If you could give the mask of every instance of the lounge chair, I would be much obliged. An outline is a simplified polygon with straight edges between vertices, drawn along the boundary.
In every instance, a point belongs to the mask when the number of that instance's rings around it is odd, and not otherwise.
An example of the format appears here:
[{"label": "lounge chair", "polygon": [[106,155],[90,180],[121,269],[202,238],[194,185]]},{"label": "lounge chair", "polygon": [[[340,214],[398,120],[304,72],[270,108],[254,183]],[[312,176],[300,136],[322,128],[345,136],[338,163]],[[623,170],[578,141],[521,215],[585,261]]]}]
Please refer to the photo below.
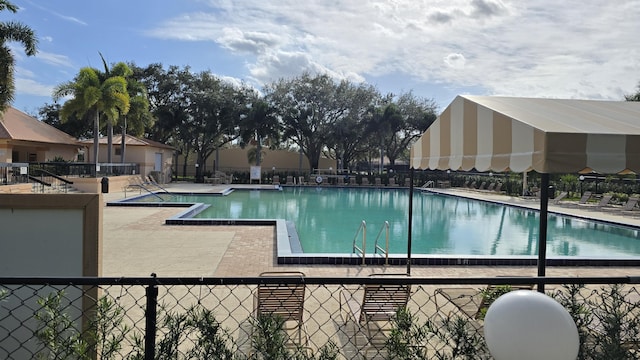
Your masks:
[{"label": "lounge chair", "polygon": [[[357,291],[343,290],[340,295],[340,310],[345,322],[351,321],[357,325],[359,329],[365,329],[368,341],[372,341],[376,335],[389,331],[391,322],[397,314],[398,310],[406,308],[411,292],[411,287],[407,284],[366,284],[362,292]],[[354,338],[357,347],[357,335]],[[381,275],[372,275],[373,278]],[[362,293],[361,297],[358,295]]]},{"label": "lounge chair", "polygon": [[280,185],[280,180],[278,175],[274,175],[272,179],[272,184],[275,185]]},{"label": "lounge chair", "polygon": [[382,178],[376,177],[374,180],[375,186],[378,187],[382,186],[381,179]]},{"label": "lounge chair", "polygon": [[336,181],[336,185],[340,186],[344,186],[344,177],[342,176],[337,176]]},{"label": "lounge chair", "polygon": [[357,186],[358,184],[357,185],[357,180],[355,176],[351,176],[350,178],[349,176],[349,185],[352,186]]},{"label": "lounge chair", "polygon": [[[435,295],[439,295],[444,298],[447,302],[455,306],[457,315],[461,313],[469,319],[474,321],[479,320],[483,320],[488,308],[498,295],[507,292],[517,290],[533,290],[534,284],[526,284],[522,285],[488,285],[484,291],[476,288],[468,288],[464,287],[456,288],[439,288],[435,290]],[[435,296],[436,306],[439,312],[445,305],[437,303],[438,296]]]},{"label": "lounge chair", "polygon": [[[295,271],[290,271],[286,272],[264,272],[259,275],[262,277],[274,277],[283,278],[282,282],[276,283],[259,284],[254,299],[254,313],[257,319],[264,315],[270,315],[279,317],[283,320],[286,331],[296,330],[298,339],[297,344],[302,345],[307,344],[307,333],[304,327],[304,306],[305,294],[304,273]],[[287,279],[295,279],[295,281],[287,281]]]},{"label": "lounge chair", "polygon": [[602,196],[602,198],[595,204],[582,204],[583,206],[595,208],[600,208],[605,206],[609,204],[613,197],[614,196],[610,194],[606,194]]},{"label": "lounge chair", "polygon": [[404,181],[403,186],[406,187],[410,187],[411,179],[409,178],[405,178]]},{"label": "lounge chair", "polygon": [[592,194],[590,191],[585,191],[582,196],[578,203],[579,204],[586,204],[589,200],[591,198]]},{"label": "lounge chair", "polygon": [[294,185],[293,178],[293,176],[287,176],[286,179],[286,185]]},{"label": "lounge chair", "polygon": [[389,180],[389,186],[391,187],[395,187],[397,186],[396,181],[394,177],[390,177]]},{"label": "lounge chair", "polygon": [[482,182],[480,186],[479,185],[478,190],[485,190],[485,187],[487,183],[486,182]]},{"label": "lounge chair", "polygon": [[638,203],[640,199],[640,197],[636,196],[632,196],[631,198],[630,196],[625,204],[622,208],[623,211],[631,211],[635,208]]},{"label": "lounge chair", "polygon": [[496,185],[496,183],[490,183],[487,188],[486,190],[489,191],[493,191]]},{"label": "lounge chair", "polygon": [[568,194],[568,192],[560,192],[555,198],[551,199],[551,202],[554,204],[559,204],[559,202],[565,198]]},{"label": "lounge chair", "polygon": [[362,185],[365,186],[369,186],[369,181],[368,177],[362,177],[361,182]]}]

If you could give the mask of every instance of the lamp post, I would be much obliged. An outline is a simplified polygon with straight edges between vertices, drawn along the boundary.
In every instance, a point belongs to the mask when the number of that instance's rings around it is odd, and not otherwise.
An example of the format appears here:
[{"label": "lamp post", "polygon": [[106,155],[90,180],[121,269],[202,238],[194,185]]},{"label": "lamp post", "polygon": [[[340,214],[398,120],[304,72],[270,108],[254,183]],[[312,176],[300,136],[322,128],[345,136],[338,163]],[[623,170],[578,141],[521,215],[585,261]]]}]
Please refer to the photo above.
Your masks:
[{"label": "lamp post", "polygon": [[565,360],[576,360],[579,350],[579,335],[576,325],[568,311],[554,299],[542,293],[528,290],[516,290],[501,296],[489,307],[484,320],[484,334],[487,345],[492,356],[497,360],[538,360],[542,359]]},{"label": "lamp post", "polygon": [[583,181],[585,180],[585,176],[584,175],[580,175],[579,177],[580,185],[580,194],[582,198],[583,192]]}]

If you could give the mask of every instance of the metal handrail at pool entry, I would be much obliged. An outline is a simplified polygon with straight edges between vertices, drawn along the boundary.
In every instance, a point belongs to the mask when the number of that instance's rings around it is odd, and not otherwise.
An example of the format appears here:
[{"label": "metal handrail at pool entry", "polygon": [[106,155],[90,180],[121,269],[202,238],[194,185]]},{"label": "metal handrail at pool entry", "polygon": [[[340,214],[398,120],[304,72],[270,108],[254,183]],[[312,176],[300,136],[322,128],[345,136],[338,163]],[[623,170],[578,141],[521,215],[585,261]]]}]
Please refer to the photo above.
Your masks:
[{"label": "metal handrail at pool entry", "polygon": [[[201,203],[173,202],[136,202],[136,199],[150,196],[146,194],[113,202],[107,202],[107,206],[171,207],[186,207],[188,208],[165,220],[165,225],[211,225],[275,226],[276,232],[277,263],[281,265],[310,265],[314,264],[347,265],[385,265],[396,266],[407,265],[407,254],[388,254],[388,260],[380,254],[370,254],[365,256],[364,263],[361,255],[356,253],[304,253],[301,246],[295,227],[284,219],[208,219],[192,218],[197,214],[205,209],[208,205]],[[411,265],[448,266],[537,266],[537,256],[471,255],[441,254],[413,254],[411,258]],[[640,266],[640,258],[581,257],[577,256],[555,256],[547,258],[546,262],[547,266]],[[173,193],[179,195],[225,196],[231,193],[234,189],[228,189],[222,193]],[[474,200],[499,204],[504,206],[523,207],[518,205],[504,202],[479,199]],[[438,192],[439,195],[456,196],[449,194],[443,194]],[[580,218],[582,217],[569,215],[571,217]]]}]

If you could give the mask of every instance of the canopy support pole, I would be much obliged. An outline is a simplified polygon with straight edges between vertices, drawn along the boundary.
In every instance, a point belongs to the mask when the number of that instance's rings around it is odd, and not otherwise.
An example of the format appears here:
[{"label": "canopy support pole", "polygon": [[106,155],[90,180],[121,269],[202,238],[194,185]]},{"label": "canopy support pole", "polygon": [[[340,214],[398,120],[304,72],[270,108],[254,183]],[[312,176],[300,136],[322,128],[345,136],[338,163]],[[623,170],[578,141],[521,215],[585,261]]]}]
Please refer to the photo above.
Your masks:
[{"label": "canopy support pole", "polygon": [[[539,236],[538,247],[538,277],[544,277],[546,273],[546,256],[547,234],[548,196],[549,197],[549,173],[541,173],[540,200]],[[544,294],[544,283],[540,282],[537,287],[539,292]]]},{"label": "canopy support pole", "polygon": [[408,240],[407,245],[408,243],[407,254],[407,275],[410,275],[411,271],[411,259],[412,237],[412,221],[413,203],[414,181],[414,169],[410,167],[410,176],[409,199],[408,222]]}]

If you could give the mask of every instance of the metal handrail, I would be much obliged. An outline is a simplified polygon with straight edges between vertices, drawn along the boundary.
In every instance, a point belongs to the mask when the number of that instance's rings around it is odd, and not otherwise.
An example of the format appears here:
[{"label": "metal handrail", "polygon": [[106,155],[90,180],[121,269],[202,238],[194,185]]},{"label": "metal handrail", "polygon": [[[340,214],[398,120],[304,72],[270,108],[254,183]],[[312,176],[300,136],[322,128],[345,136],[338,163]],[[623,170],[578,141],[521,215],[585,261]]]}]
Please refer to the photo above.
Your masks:
[{"label": "metal handrail", "polygon": [[[362,265],[365,265],[365,260],[366,238],[366,223],[363,219],[354,237],[352,245],[352,253],[357,253],[361,254],[362,258]],[[361,231],[362,231],[362,248],[358,247],[356,244],[356,240]]]},{"label": "metal handrail", "polygon": [[[389,231],[390,226],[388,221],[385,221],[383,226],[380,230],[375,240],[374,253],[378,253],[379,249],[380,253],[385,255],[385,265],[388,265],[388,259],[389,239],[389,235],[390,229]],[[385,239],[386,241],[385,248],[383,248],[378,245],[378,241],[383,230],[387,230],[385,232]]]}]

